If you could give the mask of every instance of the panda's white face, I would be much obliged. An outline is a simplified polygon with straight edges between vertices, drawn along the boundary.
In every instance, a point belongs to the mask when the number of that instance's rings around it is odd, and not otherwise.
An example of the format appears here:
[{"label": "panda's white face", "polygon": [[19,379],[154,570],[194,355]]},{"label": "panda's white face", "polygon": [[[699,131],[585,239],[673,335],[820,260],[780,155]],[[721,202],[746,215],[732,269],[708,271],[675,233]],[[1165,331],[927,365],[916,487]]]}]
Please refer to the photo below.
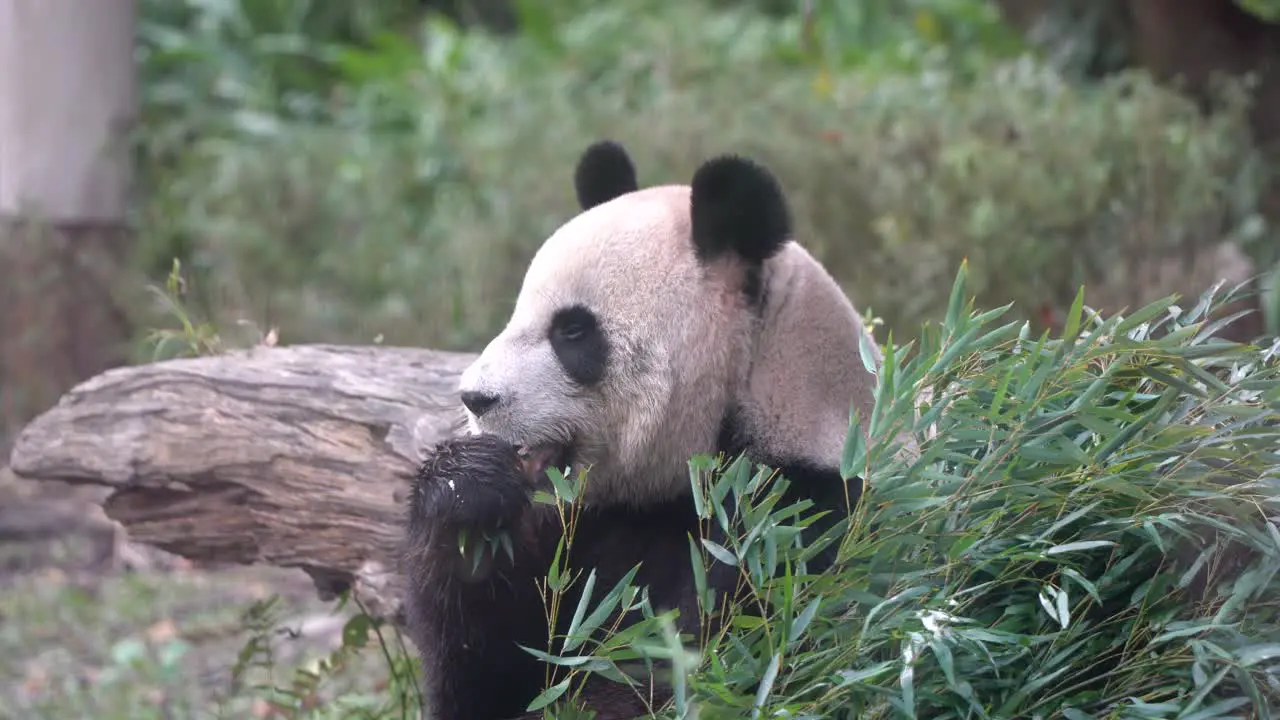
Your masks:
[{"label": "panda's white face", "polygon": [[699,263],[690,238],[689,187],[663,186],[629,193],[577,215],[549,238],[531,261],[508,325],[463,374],[460,386],[471,432],[492,433],[523,448],[536,470],[548,466],[590,469],[587,495],[616,502],[648,502],[686,490],[684,464],[692,453],[713,451],[720,420],[736,379],[741,377],[749,319],[732,262]]},{"label": "panda's white face", "polygon": [[686,185],[639,189],[633,165],[622,146],[603,140],[584,151],[573,176],[581,213],[555,232],[532,259],[508,325],[462,375],[460,391],[472,433],[491,433],[521,447],[527,471],[540,476],[548,465],[589,470],[586,497],[588,503],[645,505],[670,500],[689,490],[687,462],[692,455],[737,447],[759,456],[826,468],[838,467],[852,404],[866,418],[874,404],[874,378],[858,358],[867,336],[852,305],[818,262],[791,239],[790,214],[781,188],[767,169],[745,158],[727,155],[705,161]]}]

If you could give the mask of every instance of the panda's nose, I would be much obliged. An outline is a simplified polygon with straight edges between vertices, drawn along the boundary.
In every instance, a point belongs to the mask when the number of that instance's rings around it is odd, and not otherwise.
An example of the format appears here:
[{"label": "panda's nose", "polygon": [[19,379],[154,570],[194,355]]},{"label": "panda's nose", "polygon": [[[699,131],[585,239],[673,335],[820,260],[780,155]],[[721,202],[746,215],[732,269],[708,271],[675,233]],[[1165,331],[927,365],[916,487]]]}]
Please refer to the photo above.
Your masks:
[{"label": "panda's nose", "polygon": [[483,415],[497,404],[500,399],[500,395],[478,391],[465,391],[461,393],[461,401],[468,410],[478,417]]}]

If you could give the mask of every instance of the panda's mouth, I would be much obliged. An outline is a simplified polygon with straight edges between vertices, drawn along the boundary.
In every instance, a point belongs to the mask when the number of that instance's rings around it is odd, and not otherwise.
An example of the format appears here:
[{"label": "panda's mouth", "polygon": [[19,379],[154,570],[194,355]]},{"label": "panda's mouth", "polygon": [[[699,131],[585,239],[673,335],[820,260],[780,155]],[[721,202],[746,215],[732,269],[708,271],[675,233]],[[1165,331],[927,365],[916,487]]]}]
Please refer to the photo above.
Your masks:
[{"label": "panda's mouth", "polygon": [[518,446],[517,451],[523,470],[528,478],[536,483],[546,480],[546,472],[550,467],[555,467],[566,474],[570,472],[569,468],[572,460],[572,446],[563,444],[553,443],[549,444],[531,445],[527,444]]}]

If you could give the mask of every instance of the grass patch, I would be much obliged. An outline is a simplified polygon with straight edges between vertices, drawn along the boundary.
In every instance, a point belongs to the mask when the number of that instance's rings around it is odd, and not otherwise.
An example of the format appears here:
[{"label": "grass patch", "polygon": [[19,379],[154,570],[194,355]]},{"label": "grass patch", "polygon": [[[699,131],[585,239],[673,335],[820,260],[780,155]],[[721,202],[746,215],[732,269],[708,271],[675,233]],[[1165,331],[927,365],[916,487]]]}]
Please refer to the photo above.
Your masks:
[{"label": "grass patch", "polygon": [[[91,579],[71,577],[52,567],[6,580],[0,601],[0,695],[6,699],[0,718],[91,718],[100,719],[296,717],[310,709],[309,717],[342,717],[317,713],[325,709],[336,712],[386,691],[389,668],[382,653],[343,653],[344,626],[355,613],[318,600],[309,579],[299,573],[267,568],[239,568],[217,571],[188,570],[111,574]],[[236,678],[232,672],[247,649],[251,649],[243,676]],[[321,664],[336,652],[345,656],[328,669]],[[323,674],[323,687],[308,687],[307,678]]]}]

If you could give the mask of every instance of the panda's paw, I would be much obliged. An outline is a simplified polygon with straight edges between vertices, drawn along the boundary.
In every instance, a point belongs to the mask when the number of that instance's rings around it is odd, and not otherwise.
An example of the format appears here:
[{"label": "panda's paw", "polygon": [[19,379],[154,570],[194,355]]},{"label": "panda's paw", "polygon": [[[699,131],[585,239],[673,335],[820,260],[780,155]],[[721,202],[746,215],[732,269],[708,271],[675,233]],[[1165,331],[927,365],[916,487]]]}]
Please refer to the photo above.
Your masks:
[{"label": "panda's paw", "polygon": [[531,485],[523,469],[522,460],[514,446],[493,435],[453,437],[437,444],[420,465],[410,497],[410,528],[415,531],[474,530],[487,533],[514,529],[531,504]]}]

